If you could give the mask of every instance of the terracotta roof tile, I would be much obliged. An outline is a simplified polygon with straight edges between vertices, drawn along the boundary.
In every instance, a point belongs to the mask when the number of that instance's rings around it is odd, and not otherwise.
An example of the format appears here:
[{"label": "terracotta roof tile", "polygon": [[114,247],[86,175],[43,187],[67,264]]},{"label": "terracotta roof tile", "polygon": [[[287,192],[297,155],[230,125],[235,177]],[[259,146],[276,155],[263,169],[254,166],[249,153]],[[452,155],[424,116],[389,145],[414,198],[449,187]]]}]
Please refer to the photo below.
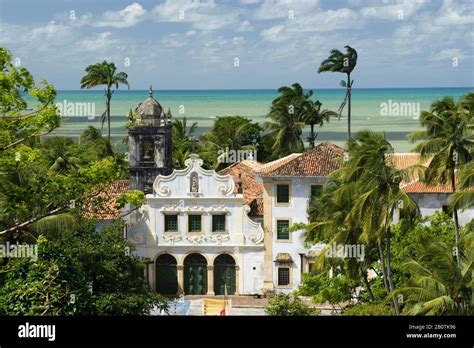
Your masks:
[{"label": "terracotta roof tile", "polygon": [[313,149],[306,152],[290,160],[286,163],[273,170],[264,172],[259,172],[258,174],[263,177],[278,176],[326,176],[343,166],[341,158],[345,152],[342,148],[329,142],[325,142],[320,144]]},{"label": "terracotta roof tile", "polygon": [[259,174],[264,173],[268,173],[278,168],[292,160],[302,155],[301,153],[293,153],[291,154],[286,156],[268,163],[262,165],[257,171]]},{"label": "terracotta roof tile", "polygon": [[402,190],[407,193],[451,193],[453,192],[451,184],[439,185],[429,185],[420,181],[421,180],[416,180],[412,182],[402,186]]},{"label": "terracotta roof tile", "polygon": [[[91,203],[87,204],[86,208],[82,215],[87,218],[91,218],[99,220],[114,220],[120,216],[120,210],[116,209],[115,206],[117,200],[121,195],[129,190],[129,180],[117,180],[105,188],[103,192],[93,199]],[[99,207],[95,206],[99,204]]]},{"label": "terracotta roof tile", "polygon": [[225,175],[230,174],[234,180],[235,184],[235,193],[238,189],[239,174],[241,175],[242,185],[244,200],[244,204],[250,205],[255,198],[262,194],[264,185],[257,183],[257,178],[254,171],[262,166],[262,164],[256,161],[245,160],[234,164],[224,169],[219,172],[220,175]]}]

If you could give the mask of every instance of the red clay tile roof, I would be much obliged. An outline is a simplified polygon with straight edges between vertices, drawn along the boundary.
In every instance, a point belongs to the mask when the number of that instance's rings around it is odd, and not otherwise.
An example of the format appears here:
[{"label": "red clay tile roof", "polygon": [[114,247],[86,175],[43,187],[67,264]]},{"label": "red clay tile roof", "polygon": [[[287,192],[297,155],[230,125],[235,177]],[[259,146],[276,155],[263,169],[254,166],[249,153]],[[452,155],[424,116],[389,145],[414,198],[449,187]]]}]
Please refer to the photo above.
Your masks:
[{"label": "red clay tile roof", "polygon": [[116,201],[121,195],[129,190],[129,180],[117,180],[105,188],[103,192],[93,199],[91,203],[88,204],[83,214],[84,217],[89,218],[100,220],[114,220],[120,216],[120,210],[115,208]]},{"label": "red clay tile roof", "polygon": [[264,164],[258,169],[256,171],[260,174],[264,173],[268,173],[280,167],[285,164],[302,155],[301,153],[293,153],[291,154],[286,156],[268,163]]},{"label": "red clay tile roof", "polygon": [[258,174],[263,177],[284,176],[326,176],[343,166],[342,157],[345,152],[342,148],[329,142],[325,142],[318,145],[313,149],[306,152],[290,160],[286,163],[273,170],[264,172],[259,172]]},{"label": "red clay tile roof", "polygon": [[[430,185],[423,182],[418,179],[416,173],[413,173],[413,180],[407,183],[403,181],[400,185],[403,191],[407,193],[451,193],[453,192],[451,184]],[[432,157],[430,157],[420,163],[421,157],[419,153],[395,153],[393,154],[387,155],[387,159],[389,160],[391,165],[398,169],[406,169],[409,167],[419,164],[421,164],[426,167],[431,163]]]},{"label": "red clay tile roof", "polygon": [[439,185],[429,185],[420,181],[421,180],[416,180],[403,186],[402,185],[402,190],[407,193],[451,193],[453,192],[451,184]]},{"label": "red clay tile roof", "polygon": [[239,173],[241,176],[243,193],[244,197],[244,204],[248,205],[257,197],[262,194],[263,190],[263,185],[257,182],[257,178],[254,171],[262,166],[262,164],[256,161],[245,160],[234,164],[224,169],[219,172],[220,175],[225,175],[230,174],[234,180],[235,184],[235,193],[238,189],[238,185]]}]

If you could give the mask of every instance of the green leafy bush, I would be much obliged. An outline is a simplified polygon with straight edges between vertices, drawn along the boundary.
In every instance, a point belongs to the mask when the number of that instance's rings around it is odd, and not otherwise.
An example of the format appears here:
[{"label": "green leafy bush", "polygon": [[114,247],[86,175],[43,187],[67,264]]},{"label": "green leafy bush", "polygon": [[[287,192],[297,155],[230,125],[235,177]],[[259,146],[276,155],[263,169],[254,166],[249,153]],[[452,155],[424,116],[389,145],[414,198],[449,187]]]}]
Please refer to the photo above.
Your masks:
[{"label": "green leafy bush", "polygon": [[275,316],[308,316],[319,315],[320,311],[314,308],[312,308],[302,302],[298,297],[291,294],[278,294],[270,299],[265,311],[268,315]]}]

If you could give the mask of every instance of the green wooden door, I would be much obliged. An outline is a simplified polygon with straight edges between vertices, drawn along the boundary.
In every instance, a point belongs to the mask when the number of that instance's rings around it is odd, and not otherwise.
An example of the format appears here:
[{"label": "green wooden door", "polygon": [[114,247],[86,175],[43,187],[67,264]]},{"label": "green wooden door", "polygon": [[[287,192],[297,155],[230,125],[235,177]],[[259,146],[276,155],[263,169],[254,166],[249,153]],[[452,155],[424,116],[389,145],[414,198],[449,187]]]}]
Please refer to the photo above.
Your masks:
[{"label": "green wooden door", "polygon": [[215,295],[225,295],[225,287],[227,287],[227,295],[234,295],[236,291],[236,268],[234,259],[230,255],[222,254],[217,257],[214,263],[214,289]]},{"label": "green wooden door", "polygon": [[166,295],[177,295],[178,289],[176,259],[172,256],[168,254],[163,254],[157,258],[155,267],[156,273],[156,291],[161,294]]},{"label": "green wooden door", "polygon": [[202,255],[196,254],[192,254],[187,256],[184,262],[184,290],[186,295],[207,295],[207,264],[206,260]]}]

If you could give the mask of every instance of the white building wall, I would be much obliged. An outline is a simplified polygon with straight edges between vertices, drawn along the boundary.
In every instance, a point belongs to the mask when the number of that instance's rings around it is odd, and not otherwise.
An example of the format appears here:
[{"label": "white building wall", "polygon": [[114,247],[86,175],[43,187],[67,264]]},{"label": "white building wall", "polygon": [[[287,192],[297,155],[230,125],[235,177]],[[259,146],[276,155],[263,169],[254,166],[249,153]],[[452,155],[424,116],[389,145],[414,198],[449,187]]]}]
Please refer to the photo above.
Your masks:
[{"label": "white building wall", "polygon": [[[443,206],[448,205],[449,203],[450,194],[440,193],[426,193],[422,194],[409,194],[418,205],[422,216],[428,216],[442,210]],[[470,222],[474,217],[474,207],[472,207],[463,211],[460,208],[458,211],[459,224],[463,226]]]},{"label": "white building wall", "polygon": [[[253,221],[248,217],[249,207],[243,205],[243,195],[234,193],[234,183],[232,177],[218,175],[213,171],[208,171],[201,168],[202,162],[198,159],[189,163],[186,169],[174,172],[168,177],[157,176],[154,187],[155,194],[145,196],[148,202],[140,208],[138,214],[132,214],[130,218],[131,227],[128,232],[129,238],[136,246],[136,255],[150,259],[154,263],[149,266],[150,284],[155,287],[155,267],[154,262],[159,254],[168,253],[176,257],[178,266],[182,266],[186,255],[197,252],[205,257],[208,265],[213,265],[215,257],[224,253],[231,255],[236,262],[237,269],[237,289],[239,294],[254,294],[261,293],[263,282],[263,230],[260,224]],[[202,233],[187,232],[188,214],[202,214]],[[212,215],[216,213],[226,215],[226,232],[212,232]],[[178,214],[178,232],[164,232],[164,226],[165,214]],[[197,172],[199,176],[199,192],[190,192],[190,172]]]},{"label": "white building wall", "polygon": [[[272,233],[273,239],[272,243],[273,255],[273,261],[279,253],[289,253],[293,261],[290,273],[291,281],[289,287],[278,286],[278,266],[274,263],[273,275],[273,279],[275,291],[287,293],[296,289],[301,282],[301,273],[306,271],[306,262],[304,258],[302,263],[300,254],[306,255],[309,250],[304,245],[304,231],[290,232],[290,241],[281,241],[277,240],[277,220],[282,219],[289,219],[291,224],[300,223],[308,223],[308,215],[307,211],[311,194],[311,185],[321,185],[325,182],[325,178],[321,177],[318,178],[314,177],[310,178],[304,177],[296,177],[292,178],[272,179]],[[290,183],[290,201],[289,205],[280,205],[276,204],[276,185],[279,183]]]}]

